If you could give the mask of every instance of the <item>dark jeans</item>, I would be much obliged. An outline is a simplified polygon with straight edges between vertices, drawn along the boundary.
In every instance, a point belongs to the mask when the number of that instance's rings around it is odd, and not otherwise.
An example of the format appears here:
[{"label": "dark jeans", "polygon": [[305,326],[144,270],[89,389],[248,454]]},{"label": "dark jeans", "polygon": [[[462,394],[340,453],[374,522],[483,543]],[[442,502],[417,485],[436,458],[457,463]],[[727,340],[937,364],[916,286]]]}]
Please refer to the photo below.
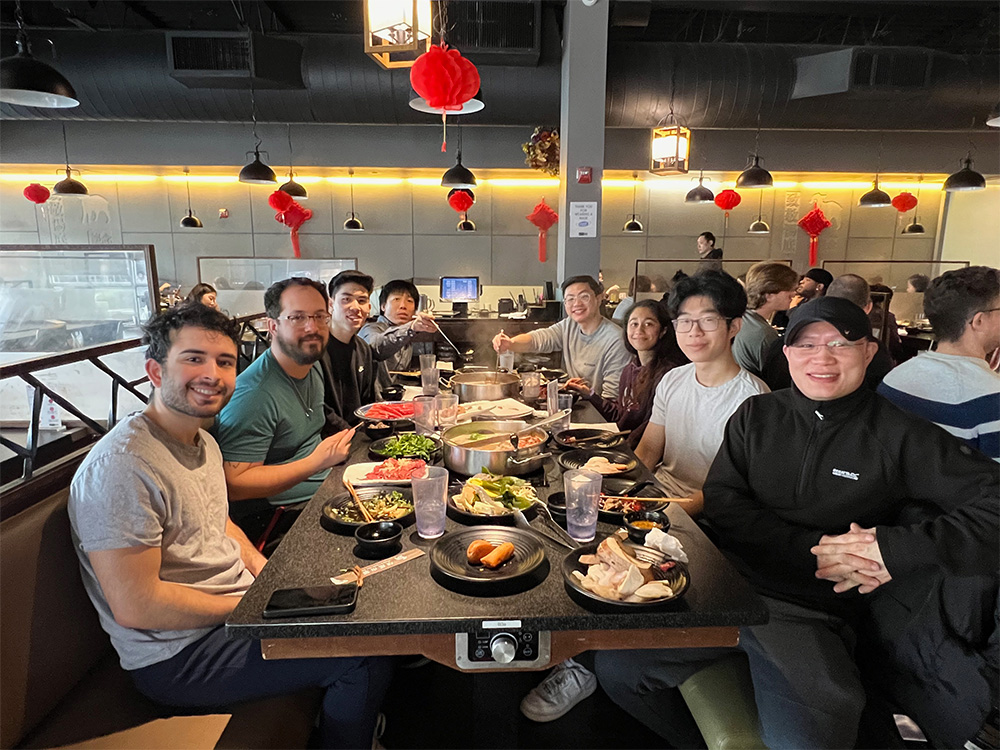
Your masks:
[{"label": "dark jeans", "polygon": [[265,660],[261,656],[260,641],[253,639],[226,639],[224,628],[220,626],[170,659],[130,672],[133,680],[139,690],[154,701],[171,706],[207,708],[290,693],[310,687],[325,687],[318,741],[323,748],[370,748],[378,711],[391,679],[394,660],[385,657]]}]

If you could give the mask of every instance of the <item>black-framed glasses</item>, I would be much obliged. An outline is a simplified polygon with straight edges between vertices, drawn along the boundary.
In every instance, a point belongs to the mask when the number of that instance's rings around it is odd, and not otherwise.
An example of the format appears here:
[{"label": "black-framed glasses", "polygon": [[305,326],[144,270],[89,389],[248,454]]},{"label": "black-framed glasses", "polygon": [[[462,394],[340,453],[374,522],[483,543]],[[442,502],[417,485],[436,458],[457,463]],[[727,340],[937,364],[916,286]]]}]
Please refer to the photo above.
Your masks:
[{"label": "black-framed glasses", "polygon": [[300,314],[282,315],[278,316],[278,320],[286,320],[291,325],[296,328],[305,326],[310,319],[319,326],[327,325],[330,321],[332,316],[328,313],[318,313],[312,315]]},{"label": "black-framed glasses", "polygon": [[842,340],[834,340],[821,344],[808,342],[789,344],[788,348],[796,354],[801,355],[805,355],[814,354],[825,349],[835,355],[843,355],[850,351],[856,347],[862,346],[868,342],[865,338],[854,342],[850,342]]},{"label": "black-framed glasses", "polygon": [[710,315],[700,318],[684,318],[673,320],[672,324],[676,332],[681,333],[686,333],[692,331],[696,323],[702,332],[711,332],[717,330],[722,321],[731,322],[732,318],[715,315]]}]

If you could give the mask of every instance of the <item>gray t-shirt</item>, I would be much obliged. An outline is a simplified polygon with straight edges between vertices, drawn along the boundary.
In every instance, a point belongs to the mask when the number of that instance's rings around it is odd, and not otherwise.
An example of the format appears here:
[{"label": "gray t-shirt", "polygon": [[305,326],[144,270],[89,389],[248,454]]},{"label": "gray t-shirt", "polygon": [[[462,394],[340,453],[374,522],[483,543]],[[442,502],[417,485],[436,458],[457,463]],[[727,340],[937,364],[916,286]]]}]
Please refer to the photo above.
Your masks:
[{"label": "gray t-shirt", "polygon": [[179,442],[140,412],[124,419],[94,446],[82,463],[71,484],[68,508],[74,545],[79,558],[84,586],[126,670],[133,670],[169,659],[210,631],[212,627],[183,630],[141,630],[122,627],[115,620],[89,560],[88,552],[139,547],[159,547],[162,555],[159,579],[213,594],[243,594],[254,579],[241,560],[239,544],[226,535],[228,503],[221,453],[214,439],[202,429],[195,447]]},{"label": "gray t-shirt", "polygon": [[671,369],[664,375],[656,389],[650,423],[664,427],[665,440],[662,461],[656,472],[656,477],[673,496],[686,497],[701,489],[711,465],[723,440],[726,422],[747,397],[770,392],[768,388],[761,380],[744,370],[721,386],[707,387],[698,382],[694,363]]},{"label": "gray t-shirt", "polygon": [[603,317],[599,326],[591,335],[584,334],[577,323],[567,317],[549,327],[529,332],[533,351],[543,353],[561,351],[565,371],[572,377],[578,377],[587,381],[596,393],[605,398],[617,399],[621,373],[632,358],[623,342],[622,329]]},{"label": "gray t-shirt", "polygon": [[734,339],[732,350],[736,362],[745,370],[756,376],[761,375],[768,350],[772,343],[779,338],[778,332],[761,316],[754,311],[748,309],[743,316],[741,329]]}]

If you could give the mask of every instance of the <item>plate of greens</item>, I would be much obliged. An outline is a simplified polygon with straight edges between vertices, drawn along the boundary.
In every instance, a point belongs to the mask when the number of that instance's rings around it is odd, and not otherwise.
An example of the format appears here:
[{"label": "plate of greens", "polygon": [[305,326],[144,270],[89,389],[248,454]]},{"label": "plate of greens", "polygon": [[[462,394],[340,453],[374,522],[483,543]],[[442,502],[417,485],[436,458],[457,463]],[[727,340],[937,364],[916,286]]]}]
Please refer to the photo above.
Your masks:
[{"label": "plate of greens", "polygon": [[534,487],[520,477],[497,475],[484,471],[470,478],[465,483],[454,483],[449,486],[447,512],[454,520],[468,524],[493,524],[514,525],[514,510],[521,510],[528,519],[532,518],[537,512],[535,504],[538,500]]},{"label": "plate of greens", "polygon": [[434,437],[419,435],[412,432],[402,432],[372,442],[368,449],[372,456],[382,459],[389,458],[419,458],[429,462],[440,458],[443,446],[441,440]]}]

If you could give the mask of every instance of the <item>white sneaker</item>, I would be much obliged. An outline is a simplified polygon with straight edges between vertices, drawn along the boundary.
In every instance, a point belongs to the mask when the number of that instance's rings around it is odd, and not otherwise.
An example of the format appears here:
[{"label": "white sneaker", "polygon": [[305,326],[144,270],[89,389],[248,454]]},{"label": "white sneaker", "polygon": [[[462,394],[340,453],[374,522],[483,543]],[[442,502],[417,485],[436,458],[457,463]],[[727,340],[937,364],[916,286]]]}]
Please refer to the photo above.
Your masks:
[{"label": "white sneaker", "polygon": [[596,675],[570,658],[555,667],[543,681],[526,695],[520,704],[521,713],[527,718],[536,722],[548,722],[562,717],[578,703],[593,694],[597,686]]}]

